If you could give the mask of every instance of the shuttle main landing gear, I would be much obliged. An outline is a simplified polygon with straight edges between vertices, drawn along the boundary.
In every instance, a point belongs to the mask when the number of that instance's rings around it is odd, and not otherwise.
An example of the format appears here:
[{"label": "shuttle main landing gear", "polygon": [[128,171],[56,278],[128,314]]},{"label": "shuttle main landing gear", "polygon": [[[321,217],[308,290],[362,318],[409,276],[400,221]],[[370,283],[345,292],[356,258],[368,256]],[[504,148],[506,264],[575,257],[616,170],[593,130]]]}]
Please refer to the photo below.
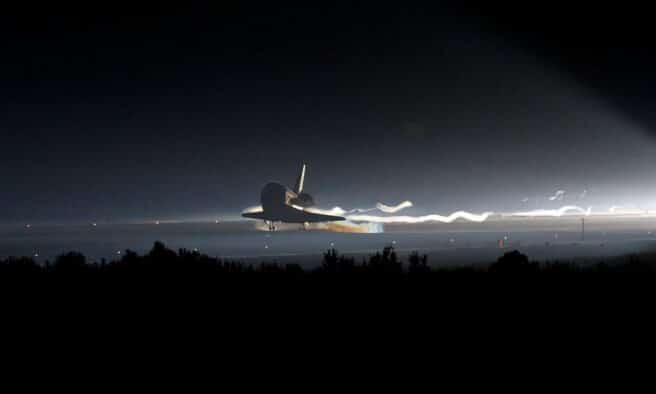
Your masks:
[{"label": "shuttle main landing gear", "polygon": [[266,224],[268,225],[268,229],[271,233],[272,232],[276,231],[276,227],[274,222],[272,221],[265,221],[265,225]]}]

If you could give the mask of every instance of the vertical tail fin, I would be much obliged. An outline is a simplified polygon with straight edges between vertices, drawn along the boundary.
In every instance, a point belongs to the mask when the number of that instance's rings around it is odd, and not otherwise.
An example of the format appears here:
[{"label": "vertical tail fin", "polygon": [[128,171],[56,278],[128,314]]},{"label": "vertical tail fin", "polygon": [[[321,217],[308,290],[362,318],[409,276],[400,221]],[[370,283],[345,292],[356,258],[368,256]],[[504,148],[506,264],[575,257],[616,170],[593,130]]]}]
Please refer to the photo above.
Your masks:
[{"label": "vertical tail fin", "polygon": [[306,164],[303,164],[301,171],[298,177],[294,188],[294,193],[298,194],[302,193],[303,189],[305,175],[306,169]]}]

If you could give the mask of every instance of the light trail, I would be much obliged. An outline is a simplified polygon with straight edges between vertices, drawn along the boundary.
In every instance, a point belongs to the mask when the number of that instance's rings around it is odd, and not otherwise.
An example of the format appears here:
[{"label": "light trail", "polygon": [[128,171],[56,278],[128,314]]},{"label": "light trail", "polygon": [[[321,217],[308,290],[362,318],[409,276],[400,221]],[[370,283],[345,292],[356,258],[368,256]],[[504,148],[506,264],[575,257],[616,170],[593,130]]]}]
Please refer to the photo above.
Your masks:
[{"label": "light trail", "polygon": [[472,222],[480,223],[486,221],[493,212],[486,212],[482,214],[474,214],[464,211],[457,211],[447,216],[443,216],[438,214],[433,214],[421,216],[384,216],[362,215],[349,215],[345,217],[350,221],[359,222],[388,223],[406,223],[411,224],[431,222],[452,223],[459,219],[463,219]]},{"label": "light trail", "polygon": [[563,190],[558,190],[554,195],[549,197],[549,201],[562,201],[564,197],[565,193],[565,191]]},{"label": "light trail", "polygon": [[376,204],[376,209],[386,213],[395,213],[406,208],[412,207],[413,203],[410,201],[405,201],[395,206],[388,206],[381,203],[380,202]]},{"label": "light trail", "polygon": [[529,211],[522,212],[518,212],[510,213],[510,216],[525,217],[559,217],[570,214],[571,212],[575,212],[587,216],[591,215],[591,206],[586,209],[576,206],[564,206],[558,209],[541,209]]}]

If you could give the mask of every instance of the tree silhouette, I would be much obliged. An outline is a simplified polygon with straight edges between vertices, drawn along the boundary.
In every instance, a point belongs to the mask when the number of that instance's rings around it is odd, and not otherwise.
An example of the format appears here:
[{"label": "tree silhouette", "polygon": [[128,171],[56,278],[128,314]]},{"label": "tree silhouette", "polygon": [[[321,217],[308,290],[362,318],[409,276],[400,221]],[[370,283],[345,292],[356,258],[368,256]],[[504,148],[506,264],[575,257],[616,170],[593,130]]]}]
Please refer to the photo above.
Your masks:
[{"label": "tree silhouette", "polygon": [[528,273],[537,272],[540,266],[536,263],[530,263],[528,257],[516,250],[506,253],[497,260],[498,261],[490,266],[489,271],[495,273]]},{"label": "tree silhouette", "polygon": [[[433,278],[451,273],[467,275],[485,272],[484,266],[444,267],[434,270],[428,264],[428,256],[413,252],[408,256],[407,270],[403,270],[404,264],[391,246],[387,247],[356,264],[355,258],[341,255],[333,248],[325,252],[319,267],[308,271],[298,264],[261,263],[256,265],[235,261],[228,261],[181,248],[176,252],[166,247],[163,243],[158,241],[145,256],[127,249],[120,260],[89,264],[85,256],[77,252],[71,252],[58,256],[53,264],[38,265],[33,259],[10,257],[0,261],[0,279],[57,274],[54,276],[94,275],[101,274],[111,277],[122,277],[133,278],[139,281],[165,278],[167,284],[181,284],[180,280],[197,279],[225,279],[236,280],[256,278],[283,280],[311,279],[324,277],[357,278]],[[487,268],[490,273],[533,274],[537,273],[560,274],[612,273],[623,272],[644,274],[656,272],[656,253],[649,252],[614,258],[594,264],[583,265],[570,262],[548,262],[542,265],[529,261],[527,256],[516,250],[505,254]]]},{"label": "tree silhouette", "polygon": [[349,258],[342,255],[338,257],[338,253],[334,248],[325,252],[324,255],[321,267],[319,268],[319,272],[336,274],[339,273],[352,273],[356,272],[356,266],[354,258]]},{"label": "tree silhouette", "polygon": [[383,249],[382,255],[379,251],[374,255],[370,257],[368,264],[366,266],[366,270],[372,273],[381,274],[399,274],[403,273],[403,268],[401,263],[398,259],[393,247],[392,246],[388,246]]},{"label": "tree silhouette", "polygon": [[85,271],[89,268],[86,262],[86,257],[80,253],[76,252],[68,252],[70,253],[63,254],[57,257],[53,269],[55,272],[68,273],[77,273]]},{"label": "tree silhouette", "polygon": [[420,274],[424,274],[430,272],[431,270],[427,262],[428,260],[427,255],[419,256],[418,252],[412,252],[408,258],[408,273],[411,275]]}]

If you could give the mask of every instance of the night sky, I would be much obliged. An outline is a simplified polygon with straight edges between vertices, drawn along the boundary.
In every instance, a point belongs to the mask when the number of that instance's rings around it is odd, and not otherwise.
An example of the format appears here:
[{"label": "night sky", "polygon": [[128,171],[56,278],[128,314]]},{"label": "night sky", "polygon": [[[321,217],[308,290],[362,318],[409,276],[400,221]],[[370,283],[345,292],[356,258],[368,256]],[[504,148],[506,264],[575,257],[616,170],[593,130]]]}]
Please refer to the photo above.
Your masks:
[{"label": "night sky", "polygon": [[588,189],[587,206],[632,205],[656,208],[656,114],[656,63],[647,10],[537,1],[525,6],[437,1],[428,6],[352,2],[349,6],[264,7],[252,2],[228,7],[217,2],[148,6],[56,5],[35,11],[7,8],[0,18],[2,61],[0,65],[0,223],[103,221],[232,217],[244,208],[258,204],[260,187],[271,179],[292,185],[302,162],[309,164],[306,186],[321,207],[368,207],[379,201],[390,204],[412,199],[415,213],[520,209],[524,198],[542,198],[562,188],[572,195]]}]

